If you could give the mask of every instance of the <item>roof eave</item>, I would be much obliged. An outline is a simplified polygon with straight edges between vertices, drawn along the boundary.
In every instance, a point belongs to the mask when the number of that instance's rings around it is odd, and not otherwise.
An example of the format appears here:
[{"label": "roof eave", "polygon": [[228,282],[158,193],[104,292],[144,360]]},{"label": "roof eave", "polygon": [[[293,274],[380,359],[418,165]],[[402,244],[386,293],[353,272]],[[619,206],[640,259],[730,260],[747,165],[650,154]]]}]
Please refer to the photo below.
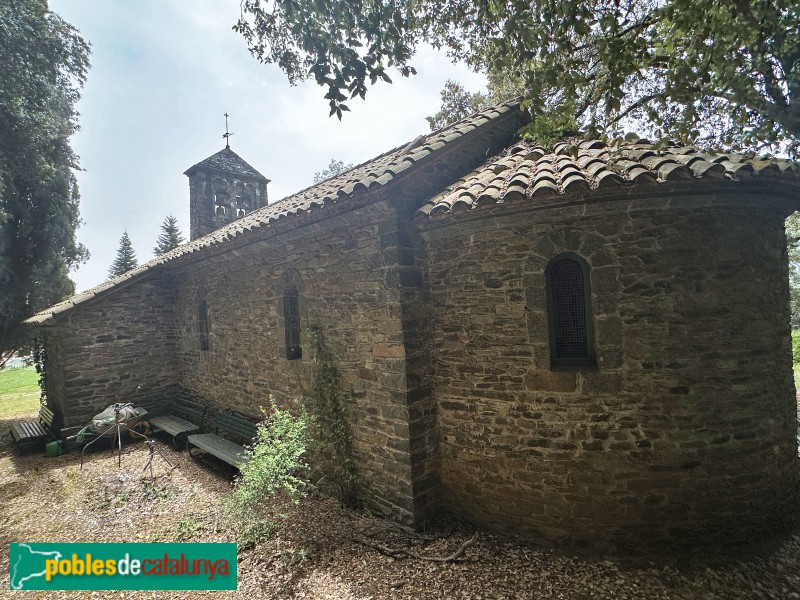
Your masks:
[{"label": "roof eave", "polygon": [[[750,198],[768,198],[769,204],[759,203],[763,207],[772,206],[788,213],[800,209],[800,179],[776,176],[768,178],[754,178],[736,181],[728,179],[702,179],[646,184],[632,183],[617,187],[568,193],[544,199],[534,197],[502,202],[489,202],[470,207],[460,206],[446,212],[440,211],[433,214],[417,213],[414,218],[415,225],[421,231],[428,231],[455,226],[462,221],[486,218],[488,210],[495,216],[561,210],[566,208],[617,202],[632,202],[649,201],[655,198],[662,198],[671,205],[691,203],[693,198],[707,198],[708,202],[698,204],[697,208],[711,208],[737,205],[743,196]],[[637,208],[646,210],[647,204],[638,204]]]},{"label": "roof eave", "polygon": [[[321,195],[319,205],[327,209],[298,210],[274,215],[262,222],[250,220],[261,212],[296,197],[299,193],[267,206],[204,237],[184,245],[121,276],[118,282],[111,281],[86,291],[35,315],[25,322],[31,325],[44,326],[54,323],[74,310],[90,305],[114,290],[123,289],[128,285],[167,270],[173,270],[262,240],[285,230],[324,220],[361,206],[364,198],[383,196],[381,192],[407,180],[410,174],[431,163],[438,156],[443,157],[482,132],[490,132],[494,130],[492,123],[509,127],[509,121],[515,132],[524,121],[525,115],[516,104],[504,103],[475,115],[481,119],[471,124],[471,128],[464,128],[453,138],[421,158],[414,158],[390,179],[377,187],[370,186],[353,189],[345,194],[344,199],[328,201]],[[232,173],[198,163],[186,171],[187,176],[196,169],[212,170],[226,174]],[[449,127],[456,131],[469,117]],[[385,153],[363,164],[368,165],[390,153]],[[76,302],[71,300],[86,294],[92,295]],[[492,111],[496,114],[491,118],[484,116]],[[436,136],[435,132],[425,137]],[[223,237],[215,239],[221,233]]]}]

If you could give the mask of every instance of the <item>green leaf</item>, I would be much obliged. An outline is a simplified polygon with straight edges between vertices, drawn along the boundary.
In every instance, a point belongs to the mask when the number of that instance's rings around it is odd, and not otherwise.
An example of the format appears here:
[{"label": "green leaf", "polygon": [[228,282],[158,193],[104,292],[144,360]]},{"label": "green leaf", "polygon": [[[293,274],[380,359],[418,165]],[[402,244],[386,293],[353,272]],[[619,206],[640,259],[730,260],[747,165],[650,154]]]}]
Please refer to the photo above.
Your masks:
[{"label": "green leaf", "polygon": [[[634,129],[652,137],[663,133],[685,142],[781,150],[795,157],[800,151],[800,110],[797,106],[800,87],[800,4],[786,0],[737,2],[671,0],[614,2],[603,0],[558,0],[466,3],[425,1],[365,3],[355,0],[274,1],[247,0],[236,27],[257,59],[278,64],[292,83],[310,74],[318,83],[364,97],[369,86],[392,79],[379,65],[395,69],[404,77],[417,73],[410,63],[418,44],[423,41],[448,52],[449,57],[517,82],[533,115],[568,112],[575,122],[585,125],[593,120],[602,129]],[[327,100],[343,101],[333,93]]]}]

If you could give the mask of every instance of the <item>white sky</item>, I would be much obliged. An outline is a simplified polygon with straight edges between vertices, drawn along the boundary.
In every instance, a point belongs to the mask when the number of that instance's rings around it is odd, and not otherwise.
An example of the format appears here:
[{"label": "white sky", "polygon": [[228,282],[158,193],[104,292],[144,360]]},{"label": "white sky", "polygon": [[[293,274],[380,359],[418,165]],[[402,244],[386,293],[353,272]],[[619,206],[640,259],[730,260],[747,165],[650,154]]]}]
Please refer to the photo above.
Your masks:
[{"label": "white sky", "polygon": [[310,81],[292,88],[278,67],[262,65],[249,55],[243,38],[231,30],[239,15],[239,0],[50,0],[50,8],[76,27],[92,45],[92,65],[79,107],[82,130],[72,140],[73,149],[80,155],[83,171],[79,173],[82,224],[77,237],[91,251],[91,260],[71,275],[80,291],[104,282],[124,230],[128,230],[140,264],[149,261],[164,218],[171,213],[177,217],[184,236],[188,239],[188,180],[182,172],[224,147],[224,112],[230,113],[231,148],[271,181],[267,190],[273,202],[313,183],[313,174],[326,168],[332,158],[355,165],[428,131],[425,116],[434,114],[440,106],[439,93],[447,79],[459,80],[470,92],[484,88],[485,79],[430,49],[420,52],[413,63],[420,74],[408,80],[391,71],[394,85],[380,84],[368,91],[366,101],[352,100],[342,122],[329,117],[325,91]]}]

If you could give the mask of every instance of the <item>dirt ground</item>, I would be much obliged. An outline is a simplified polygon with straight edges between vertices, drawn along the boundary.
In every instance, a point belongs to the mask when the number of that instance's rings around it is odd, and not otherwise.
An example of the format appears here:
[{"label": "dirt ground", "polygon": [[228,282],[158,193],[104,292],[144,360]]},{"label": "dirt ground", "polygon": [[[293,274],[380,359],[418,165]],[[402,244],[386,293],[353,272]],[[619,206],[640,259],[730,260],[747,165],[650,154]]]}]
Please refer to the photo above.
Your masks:
[{"label": "dirt ground", "polygon": [[[194,598],[207,597],[355,599],[405,598],[419,600],[430,598],[662,599],[800,599],[800,531],[789,533],[772,544],[744,550],[736,557],[702,562],[638,561],[636,565],[602,557],[577,557],[482,533],[457,523],[443,523],[437,530],[416,536],[380,519],[344,509],[331,499],[309,498],[283,511],[270,538],[255,547],[239,549],[239,586],[237,592],[25,592],[29,598]],[[9,590],[9,543],[17,541],[95,542],[237,541],[219,510],[220,501],[231,491],[232,471],[212,461],[199,462],[173,449],[164,438],[158,446],[177,467],[171,471],[159,457],[155,462],[155,483],[143,476],[149,453],[143,442],[128,442],[124,446],[121,469],[108,446],[89,455],[81,470],[78,451],[49,459],[39,452],[20,455],[13,450],[8,433],[9,420],[0,424],[0,594],[19,597]],[[456,562],[433,562],[416,558],[390,558],[362,541],[386,548],[401,548],[421,557],[447,557],[467,545]]]}]

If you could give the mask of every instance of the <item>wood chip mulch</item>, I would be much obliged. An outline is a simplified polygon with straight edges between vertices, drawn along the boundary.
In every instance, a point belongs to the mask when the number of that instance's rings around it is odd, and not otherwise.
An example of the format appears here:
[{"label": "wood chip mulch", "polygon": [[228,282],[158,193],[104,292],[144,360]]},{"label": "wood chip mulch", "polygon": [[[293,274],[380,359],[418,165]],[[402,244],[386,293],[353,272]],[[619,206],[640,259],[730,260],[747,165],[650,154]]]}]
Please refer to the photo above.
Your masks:
[{"label": "wood chip mulch", "polygon": [[[456,523],[442,523],[436,530],[418,534],[376,517],[345,509],[331,499],[312,497],[295,504],[276,504],[273,535],[255,547],[239,549],[237,592],[26,592],[29,598],[294,598],[360,600],[390,598],[421,600],[432,598],[497,599],[535,598],[540,599],[800,599],[800,530],[750,553],[708,562],[640,561],[635,564],[605,557],[580,557],[509,540]],[[163,438],[157,447],[178,467],[172,470],[157,456],[154,463],[155,482],[144,469],[150,455],[144,443],[127,441],[123,449],[121,469],[108,445],[88,455],[81,470],[79,451],[48,459],[39,452],[19,454],[11,447],[7,420],[0,425],[0,594],[19,597],[19,593],[8,591],[10,542],[155,542],[178,541],[228,542],[237,541],[219,507],[232,488],[232,473],[222,464],[194,461],[184,452],[176,452]],[[434,560],[456,556],[449,563]]]}]

